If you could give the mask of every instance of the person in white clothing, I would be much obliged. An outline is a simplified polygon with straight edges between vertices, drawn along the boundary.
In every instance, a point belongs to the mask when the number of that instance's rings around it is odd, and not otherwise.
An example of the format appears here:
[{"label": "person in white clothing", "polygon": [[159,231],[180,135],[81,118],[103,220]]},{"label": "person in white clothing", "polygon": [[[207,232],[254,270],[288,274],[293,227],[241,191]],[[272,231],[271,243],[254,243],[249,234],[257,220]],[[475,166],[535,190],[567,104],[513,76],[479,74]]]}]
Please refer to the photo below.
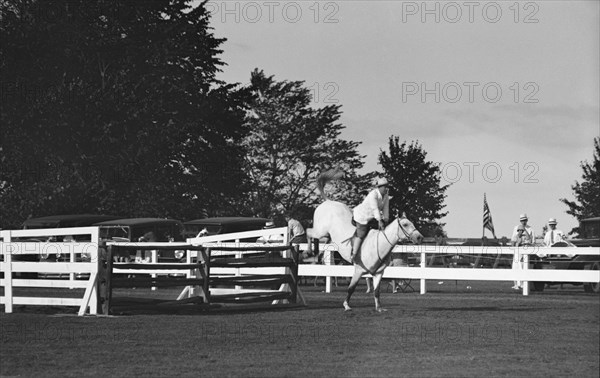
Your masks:
[{"label": "person in white clothing", "polygon": [[357,238],[355,239],[351,255],[351,261],[353,261],[369,231],[368,223],[373,220],[377,220],[379,229],[382,230],[389,218],[389,195],[388,182],[386,178],[379,178],[375,184],[376,188],[369,192],[363,202],[354,208],[353,212],[354,220],[356,224],[356,234]]},{"label": "person in white clothing", "polygon": [[564,233],[560,230],[556,229],[557,223],[556,218],[550,218],[548,222],[549,229],[544,236],[544,245],[548,247],[552,246],[555,243],[563,241],[565,238]]},{"label": "person in white clothing", "polygon": [[[511,239],[512,245],[516,247],[523,246],[533,246],[535,242],[535,234],[533,228],[527,224],[528,220],[527,214],[521,214],[519,220],[520,218],[520,224],[514,228],[513,233]],[[515,252],[513,259],[512,268],[515,270],[519,270],[523,269],[524,265],[521,257],[519,252],[519,248],[515,248]],[[516,290],[520,289],[522,286],[522,281],[514,281],[514,285],[512,288]]]},{"label": "person in white clothing", "polygon": [[534,245],[535,241],[535,235],[534,231],[532,227],[528,225],[528,219],[527,214],[520,214],[520,224],[514,228],[511,239],[513,246],[530,246]]},{"label": "person in white clothing", "polygon": [[288,222],[289,238],[289,243],[292,244],[306,243],[307,241],[305,230],[299,221],[295,219],[293,215],[288,213],[285,216],[286,221]]}]

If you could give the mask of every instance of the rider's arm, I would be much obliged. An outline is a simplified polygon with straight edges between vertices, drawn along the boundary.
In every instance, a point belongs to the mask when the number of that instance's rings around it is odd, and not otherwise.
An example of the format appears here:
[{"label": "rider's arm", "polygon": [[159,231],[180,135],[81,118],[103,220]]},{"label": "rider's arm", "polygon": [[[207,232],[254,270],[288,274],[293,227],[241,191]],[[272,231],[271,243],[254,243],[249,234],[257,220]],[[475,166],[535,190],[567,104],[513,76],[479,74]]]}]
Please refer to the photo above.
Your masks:
[{"label": "rider's arm", "polygon": [[389,196],[387,193],[383,198],[383,208],[382,213],[384,222],[387,223],[389,222]]},{"label": "rider's arm", "polygon": [[380,221],[382,218],[381,210],[380,210],[378,201],[374,191],[372,191],[368,194],[367,198],[369,209],[370,209],[372,213],[372,217],[378,221]]}]

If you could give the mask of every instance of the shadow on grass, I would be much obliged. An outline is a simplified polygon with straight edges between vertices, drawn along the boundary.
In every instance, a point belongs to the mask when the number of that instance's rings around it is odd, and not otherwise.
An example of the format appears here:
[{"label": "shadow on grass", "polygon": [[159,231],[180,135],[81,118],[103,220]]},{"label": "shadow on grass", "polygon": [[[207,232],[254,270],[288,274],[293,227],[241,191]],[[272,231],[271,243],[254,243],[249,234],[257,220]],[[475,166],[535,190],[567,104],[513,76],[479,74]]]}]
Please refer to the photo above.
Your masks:
[{"label": "shadow on grass", "polygon": [[482,312],[491,312],[495,311],[506,312],[534,312],[551,310],[553,307],[539,307],[535,308],[531,307],[527,308],[521,307],[509,307],[487,306],[472,306],[470,307],[431,307],[423,309],[426,311],[459,311]]},{"label": "shadow on grass", "polygon": [[111,307],[111,315],[140,315],[155,314],[188,315],[198,315],[207,316],[229,314],[239,314],[269,312],[275,312],[298,311],[307,307],[301,304],[283,304],[271,305],[270,303],[250,304],[205,304],[201,303],[187,304],[163,304],[165,301],[153,299],[125,297],[127,298],[113,298],[114,303]]}]

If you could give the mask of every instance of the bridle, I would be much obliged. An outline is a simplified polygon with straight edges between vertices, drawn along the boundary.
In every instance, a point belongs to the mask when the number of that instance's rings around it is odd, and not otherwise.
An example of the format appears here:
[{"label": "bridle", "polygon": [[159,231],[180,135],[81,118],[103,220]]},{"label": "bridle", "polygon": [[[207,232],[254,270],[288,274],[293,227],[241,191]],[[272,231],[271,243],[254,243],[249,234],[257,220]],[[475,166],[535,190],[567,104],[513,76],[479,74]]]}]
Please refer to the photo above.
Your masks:
[{"label": "bridle", "polygon": [[[400,222],[400,219],[402,218],[397,218],[397,221],[399,229],[402,230],[403,233],[407,239],[412,241],[411,237],[414,232],[418,230],[415,228],[409,233],[406,231]],[[383,234],[389,244],[394,245],[387,237],[384,231]],[[397,234],[398,240],[400,240],[400,235],[398,231]]]},{"label": "bridle", "polygon": [[[402,218],[397,218],[398,225],[399,227],[402,231],[406,237],[408,239],[412,241],[411,236],[412,238],[412,234],[418,230],[415,228],[409,233],[406,231],[400,222],[400,219]],[[397,238],[400,239],[399,237]],[[399,235],[399,233],[397,234]]]},{"label": "bridle", "polygon": [[[401,218],[397,218],[397,221],[399,229],[403,232],[407,239],[412,241],[411,237],[414,232],[418,230],[415,228],[409,233],[406,231],[400,222]],[[384,263],[380,256],[378,244],[377,242],[377,257],[379,261],[379,265],[375,270]],[[393,246],[394,244],[388,239],[386,234],[382,231],[381,231],[377,234],[377,238],[382,232],[386,239],[389,244]],[[397,232],[398,240],[400,240],[400,235],[398,230]],[[373,275],[374,275],[374,272],[372,272],[367,269],[367,271]],[[414,240],[413,243],[414,245]]]}]

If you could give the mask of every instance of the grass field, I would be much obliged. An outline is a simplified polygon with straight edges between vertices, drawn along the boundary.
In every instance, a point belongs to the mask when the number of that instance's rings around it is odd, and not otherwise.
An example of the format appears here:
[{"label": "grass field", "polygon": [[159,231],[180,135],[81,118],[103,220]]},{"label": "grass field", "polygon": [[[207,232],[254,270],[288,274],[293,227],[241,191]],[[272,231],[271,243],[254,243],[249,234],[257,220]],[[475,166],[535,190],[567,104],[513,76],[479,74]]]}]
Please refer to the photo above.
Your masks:
[{"label": "grass field", "polygon": [[[381,300],[388,311],[380,314],[374,311],[372,295],[364,293],[364,285],[360,286],[353,298],[353,311],[345,313],[341,306],[345,293],[345,287],[334,288],[334,293],[322,293],[323,287],[301,286],[309,304],[305,307],[239,309],[233,305],[205,312],[189,309],[157,314],[143,313],[106,317],[77,317],[75,308],[17,306],[13,314],[1,314],[0,375],[5,376],[235,376],[253,377],[274,376],[338,376],[342,377],[387,376],[562,376],[597,377],[599,372],[600,296],[584,293],[581,287],[568,286],[551,289],[525,297],[511,290],[508,282],[450,282],[428,282],[428,294],[421,296],[418,292],[393,294],[384,289]],[[131,290],[120,294],[138,296],[151,295],[173,299],[177,290],[155,292]]]}]

